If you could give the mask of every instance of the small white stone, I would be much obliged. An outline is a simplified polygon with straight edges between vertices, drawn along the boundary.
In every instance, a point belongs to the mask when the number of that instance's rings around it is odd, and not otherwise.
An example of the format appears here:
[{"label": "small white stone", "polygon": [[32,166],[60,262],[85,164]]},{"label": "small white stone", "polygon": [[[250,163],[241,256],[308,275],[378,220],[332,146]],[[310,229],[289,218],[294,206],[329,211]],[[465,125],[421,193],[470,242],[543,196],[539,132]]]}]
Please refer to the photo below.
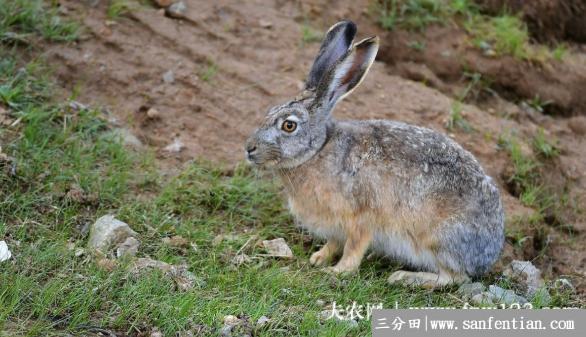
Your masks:
[{"label": "small white stone", "polygon": [[268,256],[288,258],[293,258],[293,253],[283,238],[279,238],[272,240],[265,240],[262,242],[263,246],[268,252]]},{"label": "small white stone", "polygon": [[267,324],[271,320],[266,316],[261,316],[257,321],[256,325],[260,327],[261,327]]},{"label": "small white stone", "polygon": [[187,6],[186,5],[183,1],[181,1],[174,3],[166,8],[165,12],[169,17],[181,19],[181,18],[185,18],[185,14],[187,10]]},{"label": "small white stone", "polygon": [[119,258],[123,256],[134,256],[137,254],[139,246],[140,246],[140,241],[133,237],[128,237],[125,241],[118,246],[116,252],[117,257]]},{"label": "small white stone", "polygon": [[174,74],[172,70],[168,70],[163,76],[163,81],[168,84],[171,84],[175,82],[175,79]]},{"label": "small white stone", "polygon": [[185,147],[185,146],[181,141],[180,139],[176,138],[172,143],[166,146],[163,150],[170,153],[178,153],[182,151]]},{"label": "small white stone", "polygon": [[124,242],[127,238],[139,235],[134,231],[125,223],[114,218],[114,215],[105,215],[100,218],[91,226],[90,235],[88,242],[88,248],[98,250],[104,253],[113,245]]},{"label": "small white stone", "polygon": [[0,262],[6,261],[6,260],[10,259],[12,255],[5,241],[0,241]]}]

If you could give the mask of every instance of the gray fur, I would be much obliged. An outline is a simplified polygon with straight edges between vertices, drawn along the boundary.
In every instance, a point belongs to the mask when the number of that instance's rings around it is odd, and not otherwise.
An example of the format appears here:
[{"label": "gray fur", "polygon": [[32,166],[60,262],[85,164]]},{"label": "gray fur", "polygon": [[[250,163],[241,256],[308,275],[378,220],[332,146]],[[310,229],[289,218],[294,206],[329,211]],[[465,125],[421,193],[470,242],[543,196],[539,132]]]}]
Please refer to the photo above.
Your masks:
[{"label": "gray fur", "polygon": [[[283,177],[287,193],[291,193],[304,184],[309,172],[320,177],[319,182],[344,197],[354,212],[396,209],[397,214],[415,214],[430,203],[445,204],[450,213],[446,220],[435,225],[432,234],[439,244],[435,249],[424,254],[433,254],[438,264],[428,262],[431,258],[419,258],[401,255],[398,248],[388,247],[388,238],[396,234],[382,225],[374,237],[371,247],[421,270],[436,272],[439,265],[454,273],[477,276],[487,272],[499,256],[504,240],[504,214],[499,192],[492,179],[487,176],[474,156],[445,135],[429,129],[394,121],[377,120],[365,121],[337,121],[331,115],[334,105],[346,94],[333,94],[334,90],[350,90],[360,82],[374,59],[372,52],[376,53],[377,40],[367,39],[349,50],[323,74],[317,89],[305,91],[294,100],[270,109],[263,123],[247,141],[247,159],[256,166],[273,169]],[[345,74],[341,66],[361,49],[367,51],[367,57],[358,58],[362,63],[350,68],[356,73]],[[299,121],[296,133],[289,134],[281,130],[281,123],[289,117]],[[353,82],[353,86],[332,86],[333,79],[341,75]],[[323,236],[333,238],[341,233],[330,233]],[[327,101],[337,95],[334,102]]]}]

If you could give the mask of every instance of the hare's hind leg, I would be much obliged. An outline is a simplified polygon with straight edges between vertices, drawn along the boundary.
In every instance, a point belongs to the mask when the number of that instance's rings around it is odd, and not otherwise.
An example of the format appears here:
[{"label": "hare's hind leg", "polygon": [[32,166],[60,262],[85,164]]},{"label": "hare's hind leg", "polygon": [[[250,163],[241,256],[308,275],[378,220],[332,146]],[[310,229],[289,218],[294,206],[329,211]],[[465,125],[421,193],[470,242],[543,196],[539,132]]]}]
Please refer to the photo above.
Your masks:
[{"label": "hare's hind leg", "polygon": [[325,245],[318,251],[312,254],[309,260],[310,264],[314,266],[323,266],[330,262],[335,255],[341,250],[341,246],[336,240],[329,239]]},{"label": "hare's hind leg", "polygon": [[452,284],[458,284],[466,282],[470,279],[465,275],[458,274],[454,275],[444,271],[440,271],[439,273],[423,272],[414,272],[399,270],[390,275],[387,281],[391,284],[395,284],[399,283],[408,285],[419,286],[430,289],[441,287]]}]

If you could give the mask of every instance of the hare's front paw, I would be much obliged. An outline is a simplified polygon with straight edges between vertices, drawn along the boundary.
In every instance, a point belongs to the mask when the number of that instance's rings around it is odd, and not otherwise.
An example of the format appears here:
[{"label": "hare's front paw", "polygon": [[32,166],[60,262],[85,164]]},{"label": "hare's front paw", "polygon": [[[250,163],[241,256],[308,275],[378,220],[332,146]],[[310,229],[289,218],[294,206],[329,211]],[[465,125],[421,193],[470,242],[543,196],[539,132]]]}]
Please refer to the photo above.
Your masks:
[{"label": "hare's front paw", "polygon": [[358,269],[358,267],[356,266],[343,263],[339,263],[334,266],[326,268],[326,271],[333,274],[351,274],[355,273]]},{"label": "hare's front paw", "polygon": [[326,265],[336,254],[340,250],[339,245],[336,241],[329,240],[320,250],[312,254],[310,258],[310,264],[317,267]]},{"label": "hare's front paw", "polygon": [[328,251],[324,252],[324,248],[312,254],[309,260],[310,264],[317,267],[323,266],[327,264],[331,256],[330,255]]}]

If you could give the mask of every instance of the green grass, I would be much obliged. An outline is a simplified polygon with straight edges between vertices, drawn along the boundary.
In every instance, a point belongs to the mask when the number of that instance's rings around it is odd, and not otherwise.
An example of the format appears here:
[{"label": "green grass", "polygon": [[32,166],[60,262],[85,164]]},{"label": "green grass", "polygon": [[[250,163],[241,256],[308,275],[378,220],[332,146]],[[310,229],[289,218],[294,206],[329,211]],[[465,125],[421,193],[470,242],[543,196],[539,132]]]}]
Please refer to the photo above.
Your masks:
[{"label": "green grass", "polygon": [[[300,335],[369,335],[369,322],[361,321],[357,327],[331,321],[321,322],[316,316],[323,308],[315,303],[318,299],[343,305],[377,303],[393,307],[396,300],[401,306],[437,305],[455,305],[454,300],[445,297],[443,293],[388,286],[385,281],[392,269],[382,261],[366,262],[358,275],[340,280],[308,265],[308,256],[315,247],[295,226],[282,204],[278,187],[269,179],[260,180],[246,167],[223,170],[204,163],[190,163],[180,175],[163,182],[154,173],[154,164],[140,155],[125,149],[110,133],[108,125],[96,110],[71,111],[67,106],[50,102],[51,86],[45,74],[46,70],[37,63],[22,66],[9,57],[3,57],[0,69],[0,82],[3,94],[0,104],[10,107],[10,113],[22,119],[20,129],[3,132],[0,136],[4,152],[15,158],[18,167],[16,177],[0,170],[0,237],[6,240],[13,254],[13,259],[3,263],[0,276],[0,330],[10,334],[51,335],[66,333],[83,334],[95,327],[126,333],[145,331],[156,327],[169,336],[178,331],[194,329],[217,333],[225,314],[246,315],[253,322],[264,314],[272,319],[270,324],[257,331],[258,336]],[[75,257],[75,249],[85,247],[86,239],[81,228],[107,213],[114,213],[140,233],[141,247],[139,254],[175,264],[185,263],[201,281],[199,286],[187,292],[177,291],[169,279],[157,272],[149,273],[139,278],[129,277],[127,261],[121,260],[113,272],[102,271],[91,256]],[[267,239],[284,236],[297,257],[289,262],[258,256],[263,251],[254,243],[243,250],[253,258],[252,262],[236,267],[231,262],[232,257],[250,238]],[[197,249],[176,249],[162,243],[162,238],[179,234],[195,245]],[[74,198],[67,192],[79,187],[87,198]],[[212,243],[218,234],[226,234],[226,238],[218,244]],[[151,198],[136,198],[141,193],[152,194]]]},{"label": "green grass", "polygon": [[[507,151],[512,162],[513,171],[509,174],[507,183],[511,193],[518,196],[520,201],[526,206],[534,208],[536,212],[534,216],[533,222],[545,222],[547,216],[553,216],[556,221],[561,221],[559,214],[567,205],[567,199],[565,195],[554,192],[544,176],[543,171],[545,168],[546,160],[550,160],[559,154],[556,147],[546,140],[542,130],[534,136],[532,143],[534,155],[526,153],[522,150],[521,143],[513,137],[501,137],[498,144]],[[565,224],[556,224],[558,225],[565,226]]]},{"label": "green grass", "polygon": [[215,62],[210,60],[205,68],[201,71],[200,76],[201,79],[206,82],[211,82],[217,74],[218,70],[218,66]]},{"label": "green grass", "polygon": [[529,48],[529,34],[526,25],[519,17],[510,15],[503,15],[495,17],[489,17],[477,15],[468,21],[465,26],[467,30],[473,37],[473,43],[479,47],[483,44],[487,44],[491,46],[496,53],[503,55],[510,55],[520,59],[524,59],[528,58],[531,52]]},{"label": "green grass", "polygon": [[546,159],[551,159],[559,156],[560,152],[559,148],[555,141],[549,141],[543,129],[539,129],[535,135],[534,135],[532,144],[535,152],[540,156]]},{"label": "green grass", "polygon": [[459,129],[469,133],[473,131],[474,129],[466,119],[462,113],[463,108],[462,107],[462,103],[459,101],[453,101],[448,118],[445,125],[448,130],[452,131],[455,129]]},{"label": "green grass", "polygon": [[399,28],[411,30],[423,30],[431,24],[443,24],[457,15],[467,16],[477,13],[477,8],[473,2],[469,0],[382,0],[374,2],[371,10],[378,19],[379,24],[385,29],[392,30]]},{"label": "green grass", "polygon": [[138,6],[139,3],[128,0],[111,0],[108,6],[107,12],[107,16],[112,19],[118,18],[119,17],[134,9]]},{"label": "green grass", "polygon": [[301,42],[302,46],[303,46],[310,43],[320,42],[323,36],[322,32],[317,31],[313,28],[306,22],[301,27]]},{"label": "green grass", "polygon": [[525,102],[528,106],[532,108],[541,113],[545,113],[545,108],[553,102],[548,100],[543,100],[539,95],[535,95],[533,98]]},{"label": "green grass", "polygon": [[[271,318],[271,322],[262,328],[253,327],[256,336],[318,335],[325,336],[355,335],[366,336],[370,334],[369,322],[361,320],[356,328],[344,322],[320,321],[317,314],[324,309],[317,300],[348,306],[354,301],[362,305],[382,303],[385,307],[436,306],[460,306],[459,301],[445,294],[455,291],[454,287],[434,292],[386,284],[386,278],[397,266],[381,260],[365,261],[357,275],[339,278],[307,265],[309,256],[317,244],[295,228],[292,220],[283,206],[278,185],[270,179],[260,179],[244,165],[228,171],[203,162],[192,162],[177,176],[164,180],[158,176],[148,155],[131,152],[110,136],[109,127],[98,112],[92,110],[70,111],[67,106],[50,102],[51,87],[43,67],[36,62],[22,67],[9,58],[3,58],[0,69],[0,83],[5,94],[0,102],[22,119],[21,129],[1,134],[4,151],[15,158],[18,168],[16,177],[0,172],[0,236],[8,241],[14,259],[3,263],[0,276],[0,331],[16,334],[38,335],[81,334],[90,332],[97,327],[121,333],[133,334],[156,327],[171,337],[176,331],[195,330],[214,335],[220,330],[224,315],[240,315],[254,322],[263,315]],[[92,256],[75,256],[76,249],[85,247],[86,241],[82,228],[105,213],[114,213],[138,232],[142,244],[138,254],[174,264],[186,264],[200,281],[194,289],[184,292],[175,289],[173,282],[159,272],[151,272],[137,278],[129,275],[128,260],[119,260],[113,272],[101,270]],[[281,260],[264,257],[257,241],[284,236],[296,256],[291,260]],[[163,243],[162,238],[178,234],[190,241],[196,249],[173,248]],[[236,267],[231,261],[238,251],[253,257],[250,262]],[[67,193],[77,185],[88,198],[74,198]],[[225,235],[223,240],[214,240],[220,233]],[[136,198],[142,193],[152,197]]]},{"label": "green grass", "polygon": [[57,8],[41,0],[0,0],[0,43],[30,43],[29,39],[38,36],[50,41],[71,41],[77,39],[78,35],[79,27],[77,23],[62,19],[57,13]]},{"label": "green grass", "polygon": [[[386,307],[435,306],[459,306],[453,287],[433,292],[407,287],[387,285],[386,279],[398,266],[382,260],[364,261],[358,274],[346,277],[334,277],[308,265],[308,257],[320,244],[298,230],[283,205],[279,185],[270,179],[260,179],[245,165],[227,170],[202,161],[188,163],[177,176],[167,177],[158,172],[152,154],[135,152],[124,147],[100,112],[94,109],[71,109],[68,103],[54,100],[52,78],[41,61],[25,62],[17,55],[0,50],[0,105],[21,123],[13,127],[0,128],[1,151],[14,158],[17,168],[15,176],[0,166],[0,238],[8,243],[14,257],[0,265],[0,335],[56,336],[96,333],[102,329],[122,334],[136,335],[157,328],[169,337],[180,331],[199,331],[201,335],[217,335],[225,315],[241,315],[253,323],[264,314],[272,320],[263,327],[252,327],[256,336],[370,336],[370,323],[361,319],[356,327],[343,322],[321,321],[317,316],[324,308],[317,300],[349,307],[354,301],[362,305],[382,303]],[[76,252],[87,244],[87,226],[103,215],[109,213],[126,222],[138,233],[141,245],[138,255],[176,264],[185,264],[198,278],[197,286],[187,291],[179,291],[168,277],[154,270],[136,278],[129,273],[130,258],[117,260],[113,271],[105,271],[88,252],[80,256]],[[281,260],[264,257],[258,241],[284,237],[294,252],[294,260]],[[173,248],[161,240],[172,235],[180,235],[193,244],[187,248]],[[231,262],[238,251],[253,258],[238,267]],[[554,304],[563,305],[568,299],[554,297]],[[484,282],[493,282],[489,275]]]},{"label": "green grass", "polygon": [[[0,71],[0,82],[6,95],[0,102],[22,119],[21,129],[1,135],[4,151],[15,158],[18,168],[16,177],[1,172],[0,203],[0,236],[7,240],[14,258],[2,265],[0,277],[0,330],[31,335],[82,334],[96,327],[123,333],[135,333],[156,327],[169,336],[178,331],[199,329],[212,334],[217,332],[225,315],[244,315],[254,322],[262,315],[270,317],[272,322],[262,328],[254,328],[258,336],[321,335],[369,335],[369,323],[361,320],[356,328],[343,322],[319,321],[318,313],[325,309],[315,302],[321,300],[346,306],[355,301],[362,305],[383,303],[384,307],[393,307],[396,301],[401,307],[459,305],[458,301],[445,294],[454,288],[434,292],[387,285],[386,278],[397,266],[378,260],[365,262],[358,274],[344,278],[334,277],[308,265],[308,257],[317,245],[295,228],[292,220],[283,206],[278,186],[270,179],[259,179],[245,166],[224,170],[205,163],[195,162],[186,166],[182,173],[168,180],[159,178],[151,161],[138,154],[125,149],[116,139],[109,136],[109,127],[98,112],[92,110],[70,111],[66,106],[50,102],[50,87],[42,67],[35,63],[25,66],[25,72],[14,62],[4,57]],[[139,255],[177,264],[186,264],[201,281],[197,287],[186,292],[178,291],[167,277],[157,272],[147,273],[137,279],[128,275],[128,261],[120,260],[113,272],[102,271],[90,255],[75,256],[75,249],[85,247],[86,239],[81,229],[105,213],[114,213],[140,234],[141,246]],[[280,260],[264,257],[256,241],[284,236],[296,256],[293,260]],[[164,244],[161,239],[171,235],[180,235],[192,242],[198,249],[178,249]],[[252,257],[252,261],[239,266],[232,265],[231,260],[249,239],[253,242],[241,251]],[[76,185],[90,198],[73,198],[67,193]],[[225,234],[225,240],[213,243],[218,234]],[[149,198],[136,198],[142,192],[153,196]]]},{"label": "green grass", "polygon": [[423,31],[430,25],[435,24],[444,25],[449,23],[462,27],[469,35],[471,44],[484,51],[488,55],[509,55],[522,60],[537,61],[543,62],[550,59],[561,60],[567,51],[563,45],[559,45],[552,50],[545,46],[531,44],[529,33],[526,25],[519,16],[507,13],[491,16],[482,13],[474,2],[470,0],[380,0],[372,2],[371,11],[381,26],[387,30],[403,29],[417,31]]}]

